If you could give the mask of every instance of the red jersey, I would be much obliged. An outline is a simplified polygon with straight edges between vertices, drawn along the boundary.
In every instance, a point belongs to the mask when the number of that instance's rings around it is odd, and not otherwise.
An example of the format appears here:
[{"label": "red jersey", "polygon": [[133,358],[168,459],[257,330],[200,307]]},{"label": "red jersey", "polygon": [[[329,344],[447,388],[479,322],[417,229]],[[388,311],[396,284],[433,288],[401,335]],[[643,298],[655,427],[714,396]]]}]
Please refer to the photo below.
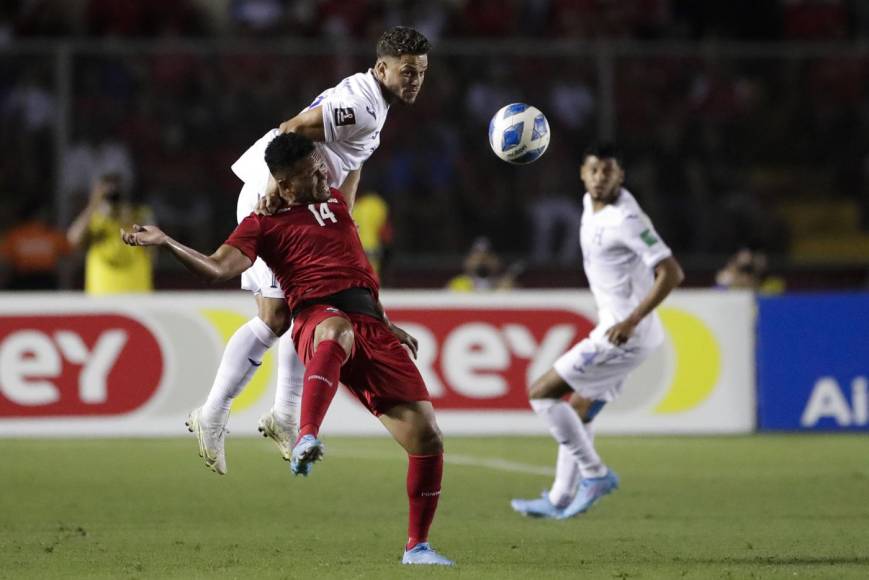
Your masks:
[{"label": "red jersey", "polygon": [[345,199],[339,190],[332,188],[328,201],[288,207],[270,216],[251,214],[240,223],[225,243],[238,249],[253,261],[258,256],[264,260],[280,282],[291,311],[302,301],[328,296],[349,288],[360,287],[370,289],[376,300],[380,287],[365,253]]}]

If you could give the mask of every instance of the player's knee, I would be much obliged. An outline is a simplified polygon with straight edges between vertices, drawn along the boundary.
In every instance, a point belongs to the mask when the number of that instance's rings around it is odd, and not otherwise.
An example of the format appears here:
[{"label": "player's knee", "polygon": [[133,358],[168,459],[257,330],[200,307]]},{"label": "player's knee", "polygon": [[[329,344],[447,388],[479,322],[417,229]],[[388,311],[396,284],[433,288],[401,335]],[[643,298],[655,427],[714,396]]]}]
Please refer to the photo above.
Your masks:
[{"label": "player's knee", "polygon": [[266,308],[259,311],[259,316],[272,331],[276,336],[281,336],[289,329],[290,323],[290,316],[287,308]]},{"label": "player's knee", "polygon": [[419,454],[426,455],[435,455],[443,452],[443,440],[441,431],[436,424],[428,424],[418,433],[416,446]]},{"label": "player's knee", "polygon": [[338,342],[347,353],[351,353],[355,337],[352,325],[349,320],[339,317],[334,317],[318,326],[315,332],[315,339],[318,344],[323,341],[328,340]]},{"label": "player's knee", "polygon": [[550,398],[547,393],[548,389],[547,384],[543,379],[543,376],[530,384],[527,391],[529,399],[533,399]]}]

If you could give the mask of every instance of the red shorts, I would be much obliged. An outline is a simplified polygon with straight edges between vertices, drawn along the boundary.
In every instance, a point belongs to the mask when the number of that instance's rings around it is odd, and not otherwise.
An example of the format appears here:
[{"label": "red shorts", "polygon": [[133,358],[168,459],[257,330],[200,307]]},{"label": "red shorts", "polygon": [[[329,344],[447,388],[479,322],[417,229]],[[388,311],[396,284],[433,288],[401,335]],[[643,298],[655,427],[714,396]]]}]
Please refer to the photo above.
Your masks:
[{"label": "red shorts", "polygon": [[350,321],[354,329],[355,339],[353,353],[341,369],[340,380],[375,417],[381,415],[396,404],[431,400],[418,369],[405,349],[383,321],[364,314],[348,314],[330,305],[314,305],[305,309],[294,318],[292,337],[301,360],[306,366],[313,355],[314,331],[318,324],[327,318],[340,316]]}]

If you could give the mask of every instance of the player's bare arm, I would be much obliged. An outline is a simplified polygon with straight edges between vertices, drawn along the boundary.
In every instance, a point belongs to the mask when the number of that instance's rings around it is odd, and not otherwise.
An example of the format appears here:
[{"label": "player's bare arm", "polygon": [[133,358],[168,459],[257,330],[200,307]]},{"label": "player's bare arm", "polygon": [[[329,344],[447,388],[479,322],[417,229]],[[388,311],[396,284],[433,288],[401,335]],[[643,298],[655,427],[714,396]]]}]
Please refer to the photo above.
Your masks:
[{"label": "player's bare arm", "polygon": [[279,128],[282,133],[298,133],[316,142],[325,142],[325,135],[322,108],[318,106],[312,109],[307,110],[280,124]]},{"label": "player's bare arm", "polygon": [[222,245],[211,255],[207,256],[178,242],[155,226],[142,226],[137,224],[132,226],[131,231],[121,230],[121,236],[126,245],[137,246],[153,246],[165,248],[191,272],[211,282],[219,282],[228,280],[239,275],[252,265],[252,261],[238,249],[226,244]]},{"label": "player's bare arm", "polygon": [[348,208],[352,211],[355,202],[355,198],[361,177],[361,167],[357,169],[349,172],[343,183],[337,188],[340,190],[346,201]]},{"label": "player's bare arm", "polygon": [[658,263],[654,268],[655,276],[654,285],[649,293],[626,319],[614,325],[607,330],[606,335],[609,341],[616,345],[624,344],[630,338],[636,326],[664,300],[684,279],[684,274],[676,259],[671,256]]}]

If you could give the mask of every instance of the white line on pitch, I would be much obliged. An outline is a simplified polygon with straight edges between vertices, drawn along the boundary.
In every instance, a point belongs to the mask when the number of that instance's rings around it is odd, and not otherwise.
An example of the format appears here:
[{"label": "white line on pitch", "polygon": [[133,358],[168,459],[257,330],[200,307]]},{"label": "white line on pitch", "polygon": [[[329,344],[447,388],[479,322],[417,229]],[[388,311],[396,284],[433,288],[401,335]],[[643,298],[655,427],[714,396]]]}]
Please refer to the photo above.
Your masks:
[{"label": "white line on pitch", "polygon": [[[555,469],[499,459],[489,459],[468,455],[446,453],[443,460],[448,464],[485,468],[500,471],[548,476],[554,475]],[[327,450],[327,455],[360,459],[384,460],[399,459],[404,460],[404,455],[381,453],[350,452],[339,450]]]}]

